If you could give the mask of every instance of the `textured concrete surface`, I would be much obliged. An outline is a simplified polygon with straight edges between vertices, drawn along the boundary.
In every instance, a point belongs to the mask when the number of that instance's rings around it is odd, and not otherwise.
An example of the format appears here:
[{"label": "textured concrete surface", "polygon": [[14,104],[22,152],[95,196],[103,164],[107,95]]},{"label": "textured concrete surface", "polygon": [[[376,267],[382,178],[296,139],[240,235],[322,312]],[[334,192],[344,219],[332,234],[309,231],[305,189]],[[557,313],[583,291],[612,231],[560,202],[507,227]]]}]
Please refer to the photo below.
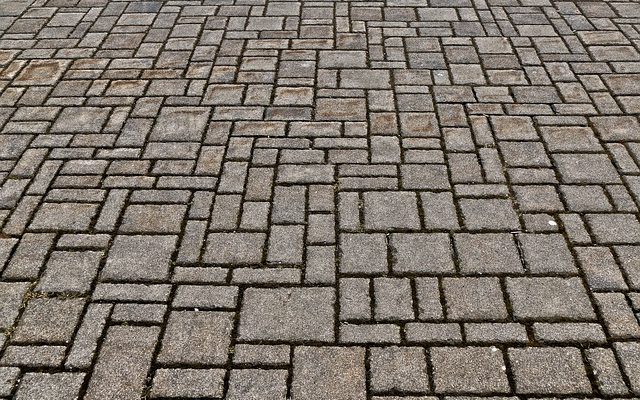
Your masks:
[{"label": "textured concrete surface", "polygon": [[231,400],[452,400],[480,396],[502,398],[631,398],[640,396],[640,6],[637,0],[387,0],[383,1],[283,0],[0,0],[0,398],[26,400],[226,399]]}]

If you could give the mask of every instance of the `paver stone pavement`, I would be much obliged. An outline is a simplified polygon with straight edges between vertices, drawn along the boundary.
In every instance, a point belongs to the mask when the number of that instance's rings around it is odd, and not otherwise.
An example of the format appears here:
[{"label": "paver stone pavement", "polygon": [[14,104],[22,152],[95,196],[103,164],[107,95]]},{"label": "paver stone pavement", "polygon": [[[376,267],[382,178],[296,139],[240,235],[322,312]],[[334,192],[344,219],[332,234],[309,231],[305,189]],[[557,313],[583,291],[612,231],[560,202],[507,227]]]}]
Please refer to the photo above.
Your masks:
[{"label": "paver stone pavement", "polygon": [[0,0],[0,399],[37,400],[241,399],[246,400],[464,400],[472,398],[549,398],[628,399],[640,397],[640,5],[637,0],[387,0],[383,1],[237,0]]}]

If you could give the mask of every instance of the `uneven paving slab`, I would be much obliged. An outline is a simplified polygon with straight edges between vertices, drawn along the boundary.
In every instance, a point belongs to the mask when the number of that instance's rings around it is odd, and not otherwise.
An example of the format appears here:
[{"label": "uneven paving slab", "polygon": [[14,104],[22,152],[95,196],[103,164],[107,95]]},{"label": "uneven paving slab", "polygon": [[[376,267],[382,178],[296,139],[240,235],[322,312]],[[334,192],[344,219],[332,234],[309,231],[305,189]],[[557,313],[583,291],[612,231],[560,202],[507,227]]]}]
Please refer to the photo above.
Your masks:
[{"label": "uneven paving slab", "polygon": [[640,395],[640,3],[635,0],[389,0],[381,1],[237,0],[0,0],[0,399],[150,399],[307,400],[463,400],[471,397],[629,399]]}]

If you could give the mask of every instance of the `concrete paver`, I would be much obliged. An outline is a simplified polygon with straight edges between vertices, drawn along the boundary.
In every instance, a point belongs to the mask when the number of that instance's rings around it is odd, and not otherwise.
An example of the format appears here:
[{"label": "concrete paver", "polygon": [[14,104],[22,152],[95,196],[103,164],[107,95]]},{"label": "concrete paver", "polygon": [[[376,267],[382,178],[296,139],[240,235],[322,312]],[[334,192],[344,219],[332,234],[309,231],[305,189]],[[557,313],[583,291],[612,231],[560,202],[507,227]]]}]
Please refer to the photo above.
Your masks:
[{"label": "concrete paver", "polygon": [[0,399],[171,399],[418,400],[475,396],[531,398],[628,398],[640,394],[640,2],[633,0],[391,0],[382,1],[238,0],[0,0]]}]

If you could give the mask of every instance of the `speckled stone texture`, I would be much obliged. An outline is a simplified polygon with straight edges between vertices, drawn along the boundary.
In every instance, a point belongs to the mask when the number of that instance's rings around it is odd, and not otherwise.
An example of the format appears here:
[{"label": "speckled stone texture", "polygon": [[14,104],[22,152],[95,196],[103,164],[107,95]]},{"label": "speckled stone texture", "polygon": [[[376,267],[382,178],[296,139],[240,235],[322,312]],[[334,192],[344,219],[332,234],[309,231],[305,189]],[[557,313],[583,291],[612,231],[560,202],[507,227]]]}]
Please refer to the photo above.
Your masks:
[{"label": "speckled stone texture", "polygon": [[0,0],[0,399],[55,400],[225,399],[230,400],[432,400],[580,398],[612,400],[640,397],[640,3],[635,0],[15,0]]}]

